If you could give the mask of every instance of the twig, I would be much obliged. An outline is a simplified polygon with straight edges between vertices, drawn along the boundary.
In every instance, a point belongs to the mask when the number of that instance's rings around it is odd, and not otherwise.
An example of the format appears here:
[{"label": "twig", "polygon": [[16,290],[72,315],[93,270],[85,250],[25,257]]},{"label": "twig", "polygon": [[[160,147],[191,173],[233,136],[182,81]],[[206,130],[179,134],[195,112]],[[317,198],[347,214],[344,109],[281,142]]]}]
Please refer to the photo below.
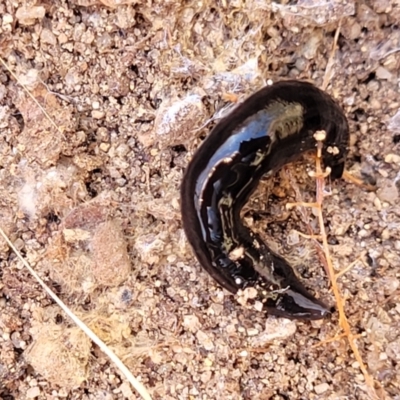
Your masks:
[{"label": "twig", "polygon": [[335,33],[333,44],[331,52],[325,71],[322,87],[323,90],[326,90],[327,86],[333,75],[332,68],[333,68],[335,52],[336,52],[337,43],[341,27],[342,21],[342,17],[339,21],[338,26]]},{"label": "twig", "polygon": [[332,341],[342,337],[346,337],[352,351],[362,373],[371,395],[375,399],[379,398],[374,386],[374,379],[368,372],[367,368],[362,359],[357,345],[355,341],[360,335],[353,334],[345,313],[344,306],[345,302],[340,292],[337,282],[338,277],[349,270],[355,264],[353,263],[343,271],[335,274],[330,253],[324,221],[322,209],[324,194],[325,179],[330,172],[329,167],[324,171],[322,170],[321,159],[323,144],[325,137],[325,132],[321,131],[314,135],[317,141],[317,146],[316,169],[311,175],[316,178],[316,201],[310,204],[302,202],[300,203],[291,203],[290,206],[297,205],[315,208],[317,211],[322,246],[325,256],[326,266],[326,270],[332,286],[332,290],[334,294],[339,315],[339,325],[343,333],[327,341]]},{"label": "twig", "polygon": [[153,400],[145,388],[132,374],[129,370],[112,350],[82,321],[70,310],[44,282],[38,275],[15,247],[1,228],[0,229],[0,233],[7,243],[30,273],[48,294],[57,304],[73,321],[94,343],[98,345],[101,350],[111,359],[120,371],[132,385],[144,400]]},{"label": "twig", "polygon": [[[73,321],[94,343],[98,345],[101,350],[106,354],[144,400],[152,400],[152,399],[146,388],[138,381],[118,357],[93,331],[70,310],[44,282],[23,257],[19,251],[15,247],[9,239],[1,227],[0,228],[0,234],[30,273],[48,294],[58,305]],[[26,86],[20,82],[17,76],[13,73],[4,60],[0,56],[0,62],[18,83],[26,92],[36,104],[50,122],[55,129],[63,135],[63,133],[51,117],[32,94]]]},{"label": "twig", "polygon": [[336,280],[341,276],[343,275],[353,268],[355,264],[361,260],[363,256],[364,255],[361,255],[349,265],[337,273],[336,274]]},{"label": "twig", "polygon": [[318,216],[320,231],[322,238],[322,243],[326,259],[329,275],[339,314],[339,324],[347,338],[350,346],[362,372],[366,382],[372,393],[377,398],[374,385],[374,381],[371,375],[369,374],[360,354],[355,340],[357,336],[352,333],[351,329],[344,310],[344,303],[337,284],[337,277],[335,274],[330,254],[323,216],[322,210],[322,206],[324,186],[324,180],[325,176],[321,166],[321,157],[323,144],[322,140],[317,140],[318,146],[318,152],[316,160],[316,171],[315,175],[316,179],[317,195],[316,194],[317,202],[321,205],[318,209]]},{"label": "twig", "polygon": [[3,59],[4,58],[0,57],[0,61],[1,63],[15,80],[24,90],[41,111],[49,121],[54,128],[65,138],[65,136],[62,130],[57,125],[47,112],[34,96],[32,95],[28,89],[18,78],[16,74],[11,70]]}]

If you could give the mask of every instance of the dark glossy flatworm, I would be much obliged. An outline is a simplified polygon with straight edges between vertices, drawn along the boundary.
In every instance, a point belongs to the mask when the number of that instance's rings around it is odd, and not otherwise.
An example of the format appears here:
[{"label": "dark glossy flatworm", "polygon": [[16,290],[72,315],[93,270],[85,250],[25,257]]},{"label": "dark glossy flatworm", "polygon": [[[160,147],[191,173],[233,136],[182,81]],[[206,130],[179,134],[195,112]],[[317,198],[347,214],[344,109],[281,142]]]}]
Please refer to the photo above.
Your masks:
[{"label": "dark glossy flatworm", "polygon": [[305,152],[316,148],[315,132],[321,130],[326,132],[322,156],[324,164],[331,168],[331,179],[342,177],[349,144],[349,132],[347,120],[342,110],[329,95],[307,82],[293,81],[283,81],[264,88],[252,95],[218,123],[194,155],[185,173],[181,188],[181,201],[183,225],[187,237],[200,263],[221,286],[233,293],[251,286],[257,289],[257,299],[261,301],[269,314],[295,319],[320,319],[329,314],[329,308],[310,294],[296,276],[288,263],[265,244],[258,235],[245,226],[240,217],[241,210],[264,174],[272,174],[286,164],[297,159]]}]

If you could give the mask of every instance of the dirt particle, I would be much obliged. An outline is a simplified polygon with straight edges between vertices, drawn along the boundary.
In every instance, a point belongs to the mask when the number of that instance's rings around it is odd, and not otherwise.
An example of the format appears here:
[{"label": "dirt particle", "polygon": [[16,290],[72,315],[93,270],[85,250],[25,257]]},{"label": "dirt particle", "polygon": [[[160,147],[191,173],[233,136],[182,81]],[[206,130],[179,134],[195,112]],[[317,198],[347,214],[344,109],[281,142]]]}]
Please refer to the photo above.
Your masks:
[{"label": "dirt particle", "polygon": [[319,395],[326,392],[328,389],[329,391],[329,384],[325,383],[322,383],[315,386],[314,385],[314,389],[315,393]]},{"label": "dirt particle", "polygon": [[34,387],[29,388],[26,393],[26,397],[30,399],[33,399],[40,396],[41,392],[39,387],[38,386],[34,386]]},{"label": "dirt particle", "polygon": [[45,8],[42,6],[22,6],[17,9],[16,13],[16,17],[19,23],[26,26],[33,25],[36,21],[36,19],[40,19],[44,18],[45,14]]},{"label": "dirt particle", "polygon": [[203,331],[200,330],[196,332],[196,337],[200,345],[204,347],[205,350],[213,350],[214,348],[214,344],[209,336]]},{"label": "dirt particle", "polygon": [[125,280],[126,280],[131,270],[130,260],[127,251],[127,245],[121,228],[115,221],[108,221],[98,225],[93,234],[90,245],[94,263],[92,273],[99,284],[107,286],[117,286]]},{"label": "dirt particle", "polygon": [[399,196],[399,192],[397,187],[395,183],[393,182],[386,182],[385,185],[378,190],[377,193],[378,198],[383,202],[388,202],[386,203],[394,204],[397,200]]}]

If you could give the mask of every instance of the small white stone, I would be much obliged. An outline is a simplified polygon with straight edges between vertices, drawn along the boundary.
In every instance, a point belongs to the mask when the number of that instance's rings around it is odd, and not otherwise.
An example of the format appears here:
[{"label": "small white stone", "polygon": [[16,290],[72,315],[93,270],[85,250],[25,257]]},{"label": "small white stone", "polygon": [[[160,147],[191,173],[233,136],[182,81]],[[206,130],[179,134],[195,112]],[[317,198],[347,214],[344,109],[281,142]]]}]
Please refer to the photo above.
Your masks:
[{"label": "small white stone", "polygon": [[247,298],[251,299],[255,299],[257,297],[258,293],[257,289],[253,287],[249,287],[244,290],[245,295],[246,293]]},{"label": "small white stone", "polygon": [[104,117],[105,113],[102,111],[93,110],[91,114],[94,119],[101,119]]},{"label": "small white stone", "polygon": [[101,143],[99,147],[100,147],[100,151],[101,150],[104,152],[108,152],[109,148],[110,150],[111,145],[108,143],[102,142],[104,143]]},{"label": "small white stone", "polygon": [[385,68],[381,66],[379,66],[376,71],[376,74],[377,78],[385,80],[390,80],[392,77],[392,75],[390,71],[389,71]]},{"label": "small white stone", "polygon": [[213,350],[214,348],[214,344],[208,335],[204,332],[199,330],[196,334],[196,337],[199,343],[207,350]]},{"label": "small white stone", "polygon": [[316,385],[314,388],[315,393],[317,394],[321,394],[325,392],[329,389],[329,384],[325,383],[321,383],[323,384]]},{"label": "small white stone", "polygon": [[250,328],[248,329],[247,330],[247,335],[250,336],[254,336],[258,334],[259,333],[258,329],[254,328]]},{"label": "small white stone", "polygon": [[386,163],[392,163],[399,164],[400,162],[400,156],[396,154],[390,153],[386,155],[384,160],[385,160]]},{"label": "small white stone", "polygon": [[369,236],[369,234],[367,230],[363,229],[359,231],[358,234],[359,237],[365,237]]},{"label": "small white stone", "polygon": [[380,361],[384,361],[388,359],[388,357],[386,353],[382,352],[379,354],[379,359]]},{"label": "small white stone", "polygon": [[32,387],[27,390],[26,395],[27,398],[32,398],[32,399],[37,397],[40,396],[40,388],[37,386],[33,387]]},{"label": "small white stone", "polygon": [[3,23],[4,25],[11,24],[13,21],[13,16],[10,14],[5,14],[3,17]]}]

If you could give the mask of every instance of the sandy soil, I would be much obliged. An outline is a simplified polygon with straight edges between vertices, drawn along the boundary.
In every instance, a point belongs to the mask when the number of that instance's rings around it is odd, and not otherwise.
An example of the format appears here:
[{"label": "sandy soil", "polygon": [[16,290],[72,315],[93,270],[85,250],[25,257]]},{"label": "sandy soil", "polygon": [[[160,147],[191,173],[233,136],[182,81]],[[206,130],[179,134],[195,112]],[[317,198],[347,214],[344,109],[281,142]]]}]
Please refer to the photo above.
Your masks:
[{"label": "sandy soil", "polygon": [[[336,313],[330,320],[309,323],[273,318],[238,303],[237,299],[216,285],[200,267],[186,241],[180,223],[179,188],[183,172],[192,155],[215,122],[231,108],[231,100],[241,100],[271,80],[304,79],[323,87],[343,106],[351,127],[351,151],[347,164],[349,172],[377,184],[376,193],[342,181],[333,184],[323,209],[335,270],[353,266],[338,281],[346,303],[346,313],[365,364],[376,382],[376,397],[400,400],[400,205],[400,147],[399,79],[400,61],[399,0],[333,1],[302,0],[291,6],[285,1],[274,4],[267,0],[124,0],[92,0],[28,2],[5,0],[0,3],[0,54],[5,63],[0,68],[0,226],[50,287],[119,355],[135,376],[141,380],[154,399],[318,399],[374,399],[345,339],[328,341],[340,332]],[[97,346],[93,345],[48,297],[1,238],[0,247],[0,399],[135,399],[139,397]],[[329,302],[334,300],[314,242],[295,233],[318,225],[312,212],[285,211],[284,204],[295,199],[293,184],[298,187],[304,199],[312,199],[315,184],[305,171],[313,166],[306,160],[280,172],[274,180],[263,183],[246,208],[246,221],[263,234],[267,241],[290,260],[307,286]],[[336,50],[333,37],[341,24]]]}]

